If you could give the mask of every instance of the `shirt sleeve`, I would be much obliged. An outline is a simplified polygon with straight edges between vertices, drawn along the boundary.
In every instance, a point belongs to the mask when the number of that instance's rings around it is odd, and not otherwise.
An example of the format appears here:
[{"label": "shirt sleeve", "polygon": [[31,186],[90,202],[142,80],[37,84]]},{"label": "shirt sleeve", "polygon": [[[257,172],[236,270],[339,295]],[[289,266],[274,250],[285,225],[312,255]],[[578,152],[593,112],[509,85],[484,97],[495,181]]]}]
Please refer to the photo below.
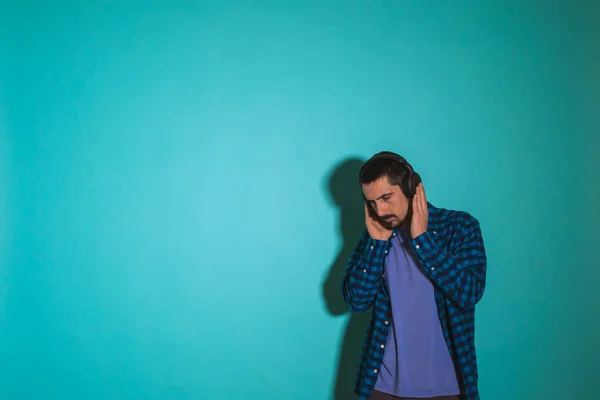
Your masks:
[{"label": "shirt sleeve", "polygon": [[376,240],[371,238],[367,230],[365,230],[348,262],[347,268],[342,283],[342,295],[345,301],[351,310],[355,312],[363,312],[369,309],[374,300],[380,285],[384,267],[384,262],[388,246],[388,241],[382,240]]},{"label": "shirt sleeve", "polygon": [[474,307],[483,296],[486,282],[487,259],[482,235],[479,222],[473,217],[467,214],[460,214],[455,218],[456,232],[447,249],[442,246],[434,239],[432,232],[426,232],[418,236],[411,241],[411,246],[421,261],[424,271],[444,294],[448,298],[458,307],[465,309]]}]

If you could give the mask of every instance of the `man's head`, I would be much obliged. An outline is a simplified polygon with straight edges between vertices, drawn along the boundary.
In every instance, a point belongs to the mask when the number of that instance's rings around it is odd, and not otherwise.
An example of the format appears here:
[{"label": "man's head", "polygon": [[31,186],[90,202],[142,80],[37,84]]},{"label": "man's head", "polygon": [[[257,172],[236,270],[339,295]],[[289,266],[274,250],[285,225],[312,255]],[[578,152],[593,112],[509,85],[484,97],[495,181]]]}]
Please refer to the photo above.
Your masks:
[{"label": "man's head", "polygon": [[[393,153],[378,153],[365,163],[359,174],[359,180],[365,200],[376,219],[380,223],[387,229],[394,229],[410,223],[410,214],[412,191],[412,187],[416,182],[420,182],[420,177],[414,172],[410,166],[404,165],[402,158]],[[408,177],[412,172],[413,178]],[[410,182],[405,180],[410,178]]]}]

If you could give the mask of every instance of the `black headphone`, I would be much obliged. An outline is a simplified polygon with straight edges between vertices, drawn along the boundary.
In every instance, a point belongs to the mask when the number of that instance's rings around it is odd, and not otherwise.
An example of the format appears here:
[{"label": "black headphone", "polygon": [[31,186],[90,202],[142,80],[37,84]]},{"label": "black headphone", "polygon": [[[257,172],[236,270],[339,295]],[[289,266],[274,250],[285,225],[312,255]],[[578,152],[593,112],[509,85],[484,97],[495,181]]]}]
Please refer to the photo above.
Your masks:
[{"label": "black headphone", "polygon": [[416,193],[416,189],[419,183],[421,183],[421,177],[405,159],[399,155],[395,153],[387,151],[383,151],[376,154],[366,161],[361,168],[361,172],[365,167],[373,162],[373,161],[381,159],[388,159],[396,161],[402,165],[407,169],[407,174],[402,182],[400,186],[403,192],[407,198],[412,198]]}]

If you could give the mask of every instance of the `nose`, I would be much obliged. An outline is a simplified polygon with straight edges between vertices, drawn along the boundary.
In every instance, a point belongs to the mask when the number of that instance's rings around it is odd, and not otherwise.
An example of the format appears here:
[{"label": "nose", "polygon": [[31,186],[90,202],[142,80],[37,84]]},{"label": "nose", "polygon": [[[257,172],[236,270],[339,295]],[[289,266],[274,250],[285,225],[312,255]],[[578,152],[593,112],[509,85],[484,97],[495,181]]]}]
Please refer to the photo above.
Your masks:
[{"label": "nose", "polygon": [[376,206],[377,214],[381,217],[385,215],[386,215],[387,211],[387,207],[383,204],[377,204]]}]

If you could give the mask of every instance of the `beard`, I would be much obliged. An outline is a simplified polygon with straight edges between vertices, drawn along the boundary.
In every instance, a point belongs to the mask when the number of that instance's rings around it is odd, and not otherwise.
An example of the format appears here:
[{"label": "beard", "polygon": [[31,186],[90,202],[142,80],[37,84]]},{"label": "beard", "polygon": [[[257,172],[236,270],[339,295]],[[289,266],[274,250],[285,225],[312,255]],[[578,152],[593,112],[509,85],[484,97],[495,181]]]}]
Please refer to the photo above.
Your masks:
[{"label": "beard", "polygon": [[409,227],[412,215],[412,201],[410,201],[408,209],[406,214],[403,219],[397,215],[393,214],[388,214],[378,218],[378,222],[386,229],[390,230]]},{"label": "beard", "polygon": [[378,222],[386,229],[391,230],[398,228],[404,225],[405,220],[401,218],[396,215],[390,214],[380,217]]}]

